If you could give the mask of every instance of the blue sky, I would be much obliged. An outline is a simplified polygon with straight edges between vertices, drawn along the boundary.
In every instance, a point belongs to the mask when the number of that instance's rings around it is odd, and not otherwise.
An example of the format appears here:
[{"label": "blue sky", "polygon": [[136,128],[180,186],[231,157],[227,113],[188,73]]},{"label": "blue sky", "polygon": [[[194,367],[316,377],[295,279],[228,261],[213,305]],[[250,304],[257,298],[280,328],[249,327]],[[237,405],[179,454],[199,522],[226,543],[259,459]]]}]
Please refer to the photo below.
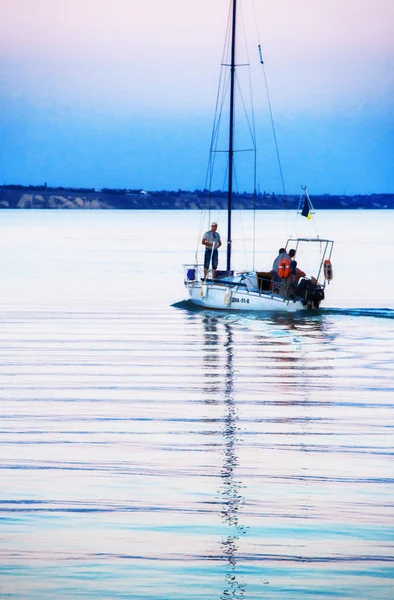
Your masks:
[{"label": "blue sky", "polygon": [[[211,129],[229,2],[225,0],[143,0],[0,0],[0,182],[73,186],[161,189],[195,189],[204,187]],[[257,42],[262,45],[287,193],[298,193],[302,184],[307,184],[310,193],[394,193],[394,40],[392,34],[394,7],[393,0],[251,0],[241,0],[242,15],[248,32],[250,61],[257,63],[254,72],[254,97],[258,134],[258,182],[261,190],[282,192],[270,129],[262,75],[257,59]],[[248,184],[242,181],[239,186],[246,189]]]}]

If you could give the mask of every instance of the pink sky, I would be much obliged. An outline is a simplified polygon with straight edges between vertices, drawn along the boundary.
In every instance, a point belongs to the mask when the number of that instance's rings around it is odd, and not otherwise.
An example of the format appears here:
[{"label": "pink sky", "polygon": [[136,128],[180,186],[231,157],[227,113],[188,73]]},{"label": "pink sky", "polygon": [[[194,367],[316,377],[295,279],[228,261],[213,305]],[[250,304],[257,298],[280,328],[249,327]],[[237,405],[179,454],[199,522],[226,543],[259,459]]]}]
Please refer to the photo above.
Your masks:
[{"label": "pink sky", "polygon": [[[138,155],[132,155],[137,173],[132,176],[135,187],[149,187],[150,172],[141,180],[137,179],[147,164],[158,173],[174,172],[170,178],[158,176],[156,187],[199,187],[205,171],[206,155],[201,152],[209,146],[201,130],[213,114],[229,0],[16,0],[0,0],[0,108],[3,115],[10,115],[0,151],[4,153],[4,180],[13,180],[22,172],[31,179],[50,179],[51,143],[59,145],[64,135],[79,132],[58,155],[71,159],[88,129],[104,154],[94,162],[91,139],[86,138],[86,148],[78,162],[91,160],[90,167],[76,175],[70,166],[61,173],[58,158],[52,176],[55,183],[68,178],[85,185],[111,185],[110,178],[122,183],[127,161],[113,154],[111,171],[105,172],[108,146],[130,154],[130,144],[138,145]],[[248,34],[251,62],[257,58],[257,43],[261,41],[274,112],[279,126],[286,118],[291,131],[283,132],[282,147],[288,150],[299,135],[305,136],[303,145],[315,148],[303,159],[309,169],[301,179],[308,182],[314,159],[326,148],[333,171],[322,182],[323,164],[319,168],[318,184],[325,191],[346,172],[342,189],[355,190],[373,161],[378,157],[378,171],[368,187],[372,189],[394,189],[392,154],[394,80],[394,0],[239,0]],[[201,175],[186,176],[190,165],[182,163],[182,179],[177,168],[179,160],[185,161],[185,149],[191,145],[194,151],[193,164]],[[264,92],[255,96],[256,107],[266,106]],[[358,159],[344,168],[344,157],[352,158],[358,152]],[[36,154],[39,141],[47,153],[38,159]],[[300,158],[296,150],[287,158],[292,164]],[[321,128],[319,136],[309,137],[317,126]],[[263,77],[257,60],[257,77]],[[10,154],[10,144],[15,145],[15,155]],[[150,162],[157,152],[157,164]],[[354,149],[347,146],[349,140],[354,142]],[[201,137],[196,146],[195,132]]]},{"label": "pink sky", "polygon": [[[85,103],[94,100],[110,110],[112,103],[117,107],[130,101],[142,107],[160,105],[182,106],[193,111],[197,101],[211,107],[210,87],[215,87],[229,0],[166,0],[34,0],[1,0],[0,37],[0,53],[1,67],[6,79],[6,93],[26,92],[54,98],[65,95]],[[249,21],[254,4],[260,36],[273,93],[280,103],[305,106],[306,92],[309,106],[359,100],[373,102],[387,101],[394,90],[394,38],[392,31],[394,20],[394,0],[243,0],[245,20]],[[251,52],[256,48],[255,28],[251,30]],[[199,91],[202,86],[209,86],[202,99]],[[286,102],[281,92],[286,91]]]}]

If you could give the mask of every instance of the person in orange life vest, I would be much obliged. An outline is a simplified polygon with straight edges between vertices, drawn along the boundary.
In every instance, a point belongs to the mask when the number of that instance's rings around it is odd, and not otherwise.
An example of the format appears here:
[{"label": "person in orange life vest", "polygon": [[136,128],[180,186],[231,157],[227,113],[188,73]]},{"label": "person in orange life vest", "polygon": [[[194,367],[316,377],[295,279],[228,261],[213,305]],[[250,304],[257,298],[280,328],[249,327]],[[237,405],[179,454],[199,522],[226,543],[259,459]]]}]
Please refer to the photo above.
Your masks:
[{"label": "person in orange life vest", "polygon": [[290,279],[290,283],[296,286],[298,282],[301,277],[305,277],[307,275],[302,270],[297,267],[297,261],[294,260],[296,252],[295,249],[290,249],[288,254],[291,261],[290,266],[291,272]]},{"label": "person in orange life vest", "polygon": [[290,263],[290,258],[287,253],[285,248],[281,247],[278,252],[278,256],[274,260],[271,272],[271,279],[272,281],[271,286],[271,290],[275,293],[279,293],[280,288],[274,284],[279,284],[282,280],[281,276],[279,276],[278,271],[280,263],[285,259]]},{"label": "person in orange life vest", "polygon": [[273,282],[274,281],[280,281],[281,279],[278,275],[278,269],[280,262],[284,259],[290,259],[289,255],[286,253],[286,249],[284,248],[280,248],[277,256],[273,263],[272,269],[271,273]]}]

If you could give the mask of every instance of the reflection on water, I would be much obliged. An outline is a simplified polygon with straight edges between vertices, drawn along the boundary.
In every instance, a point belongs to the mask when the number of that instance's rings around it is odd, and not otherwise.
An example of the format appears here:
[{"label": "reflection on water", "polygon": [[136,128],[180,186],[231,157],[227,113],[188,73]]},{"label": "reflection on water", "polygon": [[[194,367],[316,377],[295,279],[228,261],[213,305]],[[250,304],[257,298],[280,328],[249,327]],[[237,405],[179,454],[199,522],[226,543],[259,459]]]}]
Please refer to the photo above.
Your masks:
[{"label": "reflection on water", "polygon": [[202,357],[203,366],[204,389],[206,396],[206,402],[218,402],[216,395],[221,383],[222,375],[221,353],[219,351],[221,344],[221,335],[218,330],[218,326],[219,322],[217,318],[203,314],[202,320],[204,335],[204,349]]},{"label": "reflection on water", "polygon": [[[238,557],[240,539],[248,530],[242,519],[246,488],[239,457],[242,440],[242,423],[249,420],[240,418],[240,409],[234,384],[235,364],[242,366],[242,353],[239,348],[250,348],[255,366],[254,381],[256,386],[256,371],[265,377],[265,372],[277,372],[281,392],[293,391],[290,398],[273,399],[272,404],[279,406],[298,406],[304,404],[309,382],[306,370],[308,360],[302,344],[307,339],[320,347],[332,339],[327,333],[324,320],[315,316],[271,315],[270,320],[258,318],[252,315],[230,318],[225,313],[201,312],[200,316],[204,331],[202,364],[204,380],[208,382],[204,387],[207,402],[219,402],[223,408],[222,425],[223,442],[220,496],[222,505],[221,516],[228,529],[221,542],[223,559],[227,565],[224,588],[220,598],[243,598],[247,590],[247,583],[238,563],[245,561],[245,556]],[[307,407],[301,417],[286,415],[279,420],[283,424],[297,425],[299,438],[297,445],[301,453],[308,453],[313,419],[309,416]],[[310,503],[308,496],[308,462],[300,459],[301,470],[297,477],[302,486],[299,507],[304,519],[308,518]],[[241,347],[238,340],[236,356],[234,336],[246,327],[247,341]],[[302,381],[303,395],[294,392],[297,388],[297,379],[300,375]],[[262,422],[256,413],[251,418],[254,423]],[[249,328],[252,323],[256,328]],[[325,375],[327,385],[327,369]]]},{"label": "reflection on water", "polygon": [[246,532],[240,521],[240,510],[244,500],[241,492],[243,483],[237,478],[237,467],[239,462],[238,453],[238,446],[240,442],[240,428],[238,424],[238,409],[235,402],[233,386],[233,356],[234,352],[231,325],[225,322],[224,326],[226,339],[225,344],[225,383],[224,398],[225,412],[223,421],[224,457],[222,472],[223,481],[221,491],[223,506],[221,513],[223,519],[229,528],[229,533],[222,543],[224,556],[228,563],[228,569],[226,575],[226,586],[220,599],[233,598],[243,598],[245,591],[245,586],[236,570],[237,561],[238,539]]},{"label": "reflection on water", "polygon": [[[222,550],[222,558],[226,564],[225,586],[220,598],[224,600],[230,598],[244,598],[246,585],[237,571],[237,561],[238,541],[240,537],[245,534],[246,529],[241,523],[240,510],[244,502],[242,491],[244,486],[237,475],[237,468],[239,463],[238,452],[238,447],[241,441],[238,420],[238,409],[234,395],[234,368],[233,364],[234,354],[232,324],[209,313],[202,316],[202,321],[204,329],[204,348],[209,351],[204,353],[203,360],[205,374],[212,378],[212,385],[206,391],[218,393],[218,387],[214,387],[215,382],[224,382],[221,404],[223,408],[222,426],[223,446],[222,450],[223,462],[221,473],[222,484],[219,491],[221,506],[221,515],[223,522],[227,525],[227,530],[221,544]],[[224,355],[218,351],[224,346]]]},{"label": "reflection on water", "polygon": [[[98,600],[103,599],[196,600],[233,598],[295,600],[308,598],[374,600],[392,600],[394,580],[393,434],[394,414],[394,321],[390,312],[366,308],[361,311],[323,309],[321,315],[258,315],[180,310],[169,307],[181,293],[183,249],[164,253],[158,249],[164,225],[150,214],[37,214],[7,210],[3,217],[3,242],[7,239],[7,283],[0,298],[0,459],[1,485],[0,596],[14,600]],[[165,239],[179,239],[181,216],[173,214],[166,220]],[[377,258],[367,253],[365,271],[376,273]],[[140,262],[148,228],[150,250]],[[357,255],[348,272],[360,268]],[[387,297],[373,306],[391,306]],[[10,217],[15,221],[13,230],[4,226]],[[349,282],[346,297],[355,299]],[[335,284],[341,276],[338,259]],[[346,253],[346,266],[354,254]]]},{"label": "reflection on water", "polygon": [[[348,593],[345,585],[331,586],[329,594],[336,598],[350,593],[350,597],[365,598],[386,597],[375,580],[369,592],[353,579],[361,576],[369,560],[389,565],[392,559],[371,537],[371,529],[391,512],[385,487],[394,481],[388,473],[388,465],[382,457],[386,454],[389,430],[385,430],[384,413],[394,407],[389,403],[384,380],[378,385],[380,402],[375,390],[375,406],[368,398],[371,374],[358,371],[358,363],[371,361],[378,368],[367,347],[371,322],[364,321],[362,330],[348,321],[339,327],[329,316],[303,315],[270,315],[269,319],[251,315],[233,316],[223,313],[199,314],[204,328],[204,348],[214,352],[215,358],[203,352],[204,377],[209,374],[222,395],[224,411],[223,421],[224,459],[221,475],[222,518],[229,530],[222,540],[223,558],[227,563],[226,582],[220,598],[254,596],[252,590],[257,579],[279,597],[298,598],[310,593],[324,597],[326,581],[324,571],[329,564],[353,563],[353,574],[348,576]],[[297,563],[324,566],[308,572],[309,583],[298,581]],[[285,562],[292,565],[285,577],[268,565]],[[351,389],[348,383],[348,370],[357,376]],[[391,542],[394,538],[394,530],[386,520]],[[379,362],[379,377],[383,377],[384,361]],[[391,578],[394,572],[388,566],[384,576]],[[378,513],[374,516],[370,513],[373,505]],[[256,560],[259,566],[250,570]],[[349,329],[344,336],[342,326]],[[214,394],[215,385],[209,391]]]}]

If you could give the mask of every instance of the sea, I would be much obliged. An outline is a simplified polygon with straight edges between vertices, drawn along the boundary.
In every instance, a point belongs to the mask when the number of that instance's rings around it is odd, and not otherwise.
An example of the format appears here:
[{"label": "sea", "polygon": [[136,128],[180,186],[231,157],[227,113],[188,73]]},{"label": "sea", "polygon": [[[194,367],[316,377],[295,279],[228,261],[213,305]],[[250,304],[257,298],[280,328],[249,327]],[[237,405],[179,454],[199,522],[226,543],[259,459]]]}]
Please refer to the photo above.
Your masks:
[{"label": "sea", "polygon": [[[235,268],[268,270],[287,236],[296,235],[334,239],[332,279],[320,312],[292,314],[208,311],[191,308],[186,301],[183,264],[193,263],[211,219],[217,220],[222,238],[219,267],[225,268],[226,212],[205,214],[198,211],[83,211],[5,210],[0,213],[1,289],[0,300],[0,599],[28,600],[131,599],[140,600],[311,599],[392,600],[394,596],[394,323],[393,210],[318,211],[310,221],[299,216],[294,220],[283,211],[234,212],[233,246]],[[309,274],[308,252],[297,256],[300,267]]]}]

